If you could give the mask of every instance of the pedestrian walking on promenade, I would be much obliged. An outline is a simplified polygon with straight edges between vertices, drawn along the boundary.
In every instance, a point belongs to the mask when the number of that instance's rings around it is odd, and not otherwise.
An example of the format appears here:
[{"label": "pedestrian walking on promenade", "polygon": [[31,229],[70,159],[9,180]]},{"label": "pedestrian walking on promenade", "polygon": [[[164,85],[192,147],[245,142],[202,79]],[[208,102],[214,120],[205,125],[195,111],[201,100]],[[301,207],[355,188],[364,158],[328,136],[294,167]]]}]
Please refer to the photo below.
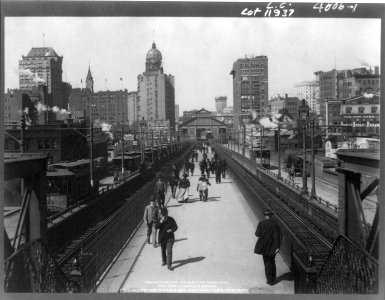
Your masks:
[{"label": "pedestrian walking on promenade", "polygon": [[211,173],[212,174],[214,174],[215,168],[215,160],[213,156],[210,163],[211,169],[210,167]]},{"label": "pedestrian walking on promenade", "polygon": [[172,169],[172,171],[175,177],[179,178],[179,172],[178,168],[176,164],[173,164]]},{"label": "pedestrian walking on promenade", "polygon": [[185,173],[189,173],[190,167],[190,161],[186,158],[184,165],[184,171]]},{"label": "pedestrian walking on promenade", "polygon": [[205,174],[206,166],[206,162],[203,158],[202,160],[199,164],[200,169],[201,173],[201,176],[203,176],[204,172]]},{"label": "pedestrian walking on promenade", "polygon": [[264,212],[265,219],[259,222],[255,234],[259,238],[255,246],[254,253],[262,255],[264,263],[265,269],[265,273],[267,281],[266,283],[270,285],[274,285],[276,277],[276,270],[275,257],[279,250],[281,243],[282,234],[277,221],[272,219],[273,213],[270,209]]},{"label": "pedestrian walking on promenade", "polygon": [[208,186],[211,185],[209,181],[206,177],[205,175],[204,175],[199,178],[199,179],[197,187],[197,191],[199,192],[200,201],[206,202],[208,198]]},{"label": "pedestrian walking on promenade", "polygon": [[150,199],[150,203],[145,209],[144,216],[143,220],[147,227],[147,242],[149,245],[152,241],[153,246],[156,247],[156,231],[157,231],[155,227],[159,219],[159,209],[155,206],[155,202],[154,199]]},{"label": "pedestrian walking on promenade", "polygon": [[198,152],[199,151],[195,150],[195,161],[198,161]]},{"label": "pedestrian walking on promenade", "polygon": [[183,177],[179,182],[178,203],[179,202],[186,202],[188,201],[189,193],[190,182],[188,178],[187,179],[188,175],[189,174],[185,173],[184,172]]},{"label": "pedestrian walking on promenade", "polygon": [[222,177],[224,180],[226,176],[227,166],[227,162],[223,159],[221,162],[221,167]]},{"label": "pedestrian walking on promenade", "polygon": [[155,196],[157,200],[158,208],[160,208],[164,207],[165,201],[165,194],[167,190],[167,186],[165,182],[163,180],[162,176],[159,176],[157,183],[156,181],[155,190]]},{"label": "pedestrian walking on promenade", "polygon": [[209,159],[207,159],[206,164],[206,168],[207,178],[211,178],[210,177],[211,163]]},{"label": "pedestrian walking on promenade", "polygon": [[171,189],[171,195],[174,200],[175,198],[176,190],[178,186],[179,178],[180,177],[176,177],[174,172],[172,173],[171,174],[169,178],[169,182]]},{"label": "pedestrian walking on promenade", "polygon": [[294,179],[295,170],[294,168],[294,164],[292,164],[289,170],[289,178],[292,182]]},{"label": "pedestrian walking on promenade", "polygon": [[221,173],[222,175],[221,161],[218,159],[215,165],[215,170],[216,182],[217,184],[221,183]]},{"label": "pedestrian walking on promenade", "polygon": [[207,157],[207,153],[203,153],[203,160],[206,161]]},{"label": "pedestrian walking on promenade", "polygon": [[216,162],[219,158],[219,156],[217,152],[216,151],[214,155],[214,159]]},{"label": "pedestrian walking on promenade", "polygon": [[176,222],[173,217],[168,216],[168,212],[167,208],[162,208],[160,212],[161,216],[159,223],[157,223],[156,228],[159,229],[159,241],[161,245],[162,265],[163,266],[167,264],[168,269],[173,272],[172,263],[172,250],[175,239],[174,233],[178,228]]},{"label": "pedestrian walking on promenade", "polygon": [[191,176],[195,175],[194,174],[195,165],[193,161],[193,158],[192,161],[190,163],[190,168]]}]

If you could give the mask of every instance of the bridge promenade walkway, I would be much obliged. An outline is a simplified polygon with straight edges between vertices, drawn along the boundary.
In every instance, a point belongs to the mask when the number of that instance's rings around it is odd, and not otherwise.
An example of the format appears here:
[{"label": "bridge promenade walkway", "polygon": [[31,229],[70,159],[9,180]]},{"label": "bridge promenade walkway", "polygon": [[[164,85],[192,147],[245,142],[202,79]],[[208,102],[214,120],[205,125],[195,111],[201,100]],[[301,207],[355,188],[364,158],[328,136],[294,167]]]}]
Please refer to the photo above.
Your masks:
[{"label": "bridge promenade walkway", "polygon": [[254,234],[259,220],[253,213],[246,200],[234,182],[230,172],[220,184],[216,184],[213,175],[210,179],[209,198],[207,202],[200,202],[196,188],[200,173],[198,162],[202,159],[201,152],[196,163],[194,175],[189,177],[191,184],[188,203],[179,203],[167,193],[166,198],[169,215],[175,219],[179,227],[175,234],[175,243],[173,249],[173,271],[168,270],[166,266],[161,266],[161,249],[146,243],[146,226],[142,223],[111,266],[97,287],[97,293],[191,293],[256,294],[294,294],[294,282],[288,266],[278,253],[276,260],[277,268],[277,283],[271,286],[266,283],[262,256],[252,253],[257,239]]}]

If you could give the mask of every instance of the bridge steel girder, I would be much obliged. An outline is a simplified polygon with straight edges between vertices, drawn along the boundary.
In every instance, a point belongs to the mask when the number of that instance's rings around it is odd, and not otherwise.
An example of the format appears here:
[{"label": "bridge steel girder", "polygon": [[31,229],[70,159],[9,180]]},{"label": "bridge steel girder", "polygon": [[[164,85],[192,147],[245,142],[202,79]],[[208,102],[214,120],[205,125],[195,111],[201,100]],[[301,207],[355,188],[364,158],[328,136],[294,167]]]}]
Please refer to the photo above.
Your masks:
[{"label": "bridge steel girder", "polygon": [[[46,178],[47,160],[47,156],[42,154],[25,154],[13,153],[13,154],[4,154],[4,180],[22,179],[24,190],[29,186],[31,187],[30,195],[28,196],[29,200],[25,209],[26,211],[25,215],[20,214],[20,225],[22,226],[21,231],[24,235],[26,243],[35,239],[41,239],[46,242],[47,234],[47,213],[46,202],[47,182]],[[19,192],[22,196],[26,190]]]},{"label": "bridge steel girder", "polygon": [[369,194],[380,184],[377,178],[361,193],[361,174],[344,168],[337,168],[339,183],[338,199],[339,211],[338,221],[339,233],[347,236],[374,256],[378,251],[375,245],[378,244],[378,206],[376,210],[376,216],[373,221],[372,226],[369,228],[364,215],[362,203]]}]

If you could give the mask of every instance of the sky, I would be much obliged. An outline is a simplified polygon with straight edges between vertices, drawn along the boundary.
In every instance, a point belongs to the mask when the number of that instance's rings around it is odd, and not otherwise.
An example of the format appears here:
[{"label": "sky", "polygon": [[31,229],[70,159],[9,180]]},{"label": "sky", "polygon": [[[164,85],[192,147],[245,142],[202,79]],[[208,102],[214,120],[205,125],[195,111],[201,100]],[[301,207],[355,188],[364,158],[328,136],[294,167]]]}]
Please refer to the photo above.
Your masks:
[{"label": "sky", "polygon": [[287,93],[294,96],[293,86],[297,82],[315,80],[315,71],[328,71],[334,69],[352,69],[367,65],[380,66],[380,19],[325,19],[307,18],[283,19],[247,18],[228,18],[124,17],[6,17],[4,26],[5,70],[5,89],[18,87],[18,61],[34,47],[52,47],[63,59],[63,81],[69,82],[74,89],[83,85],[90,65],[94,81],[94,91],[126,89],[131,92],[137,90],[137,76],[145,71],[145,58],[154,41],[162,54],[164,73],[175,75],[175,101],[180,107],[180,114],[186,110],[205,108],[209,110],[215,110],[215,97],[227,95],[229,107],[233,102],[233,91],[231,71],[234,62],[239,58],[263,55],[268,56],[269,79],[269,98]]}]

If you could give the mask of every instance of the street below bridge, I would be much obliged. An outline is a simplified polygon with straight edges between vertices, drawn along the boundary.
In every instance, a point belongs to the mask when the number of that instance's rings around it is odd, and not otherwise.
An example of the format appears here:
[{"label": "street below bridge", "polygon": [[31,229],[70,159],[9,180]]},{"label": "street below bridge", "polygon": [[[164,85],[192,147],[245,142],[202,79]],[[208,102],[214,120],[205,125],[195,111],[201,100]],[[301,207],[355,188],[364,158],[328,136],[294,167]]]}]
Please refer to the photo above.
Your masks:
[{"label": "street below bridge", "polygon": [[[100,281],[97,289],[97,293],[191,293],[256,294],[294,294],[294,282],[288,266],[280,255],[276,256],[277,272],[277,281],[272,287],[266,283],[263,259],[261,255],[257,255],[253,252],[256,241],[255,230],[260,219],[255,215],[241,191],[235,183],[230,171],[220,184],[216,184],[214,175],[210,176],[209,198],[207,202],[200,201],[196,189],[198,180],[200,176],[199,163],[203,156],[199,152],[199,158],[195,165],[194,175],[189,177],[191,184],[189,192],[189,202],[181,203],[171,197],[169,188],[166,198],[169,215],[175,219],[178,225],[178,229],[175,233],[175,243],[173,249],[173,271],[168,270],[166,266],[162,266],[161,251],[160,247],[154,248],[152,244],[146,244],[146,225],[142,223],[133,237],[129,241]],[[207,156],[211,159],[211,153]]]}]

